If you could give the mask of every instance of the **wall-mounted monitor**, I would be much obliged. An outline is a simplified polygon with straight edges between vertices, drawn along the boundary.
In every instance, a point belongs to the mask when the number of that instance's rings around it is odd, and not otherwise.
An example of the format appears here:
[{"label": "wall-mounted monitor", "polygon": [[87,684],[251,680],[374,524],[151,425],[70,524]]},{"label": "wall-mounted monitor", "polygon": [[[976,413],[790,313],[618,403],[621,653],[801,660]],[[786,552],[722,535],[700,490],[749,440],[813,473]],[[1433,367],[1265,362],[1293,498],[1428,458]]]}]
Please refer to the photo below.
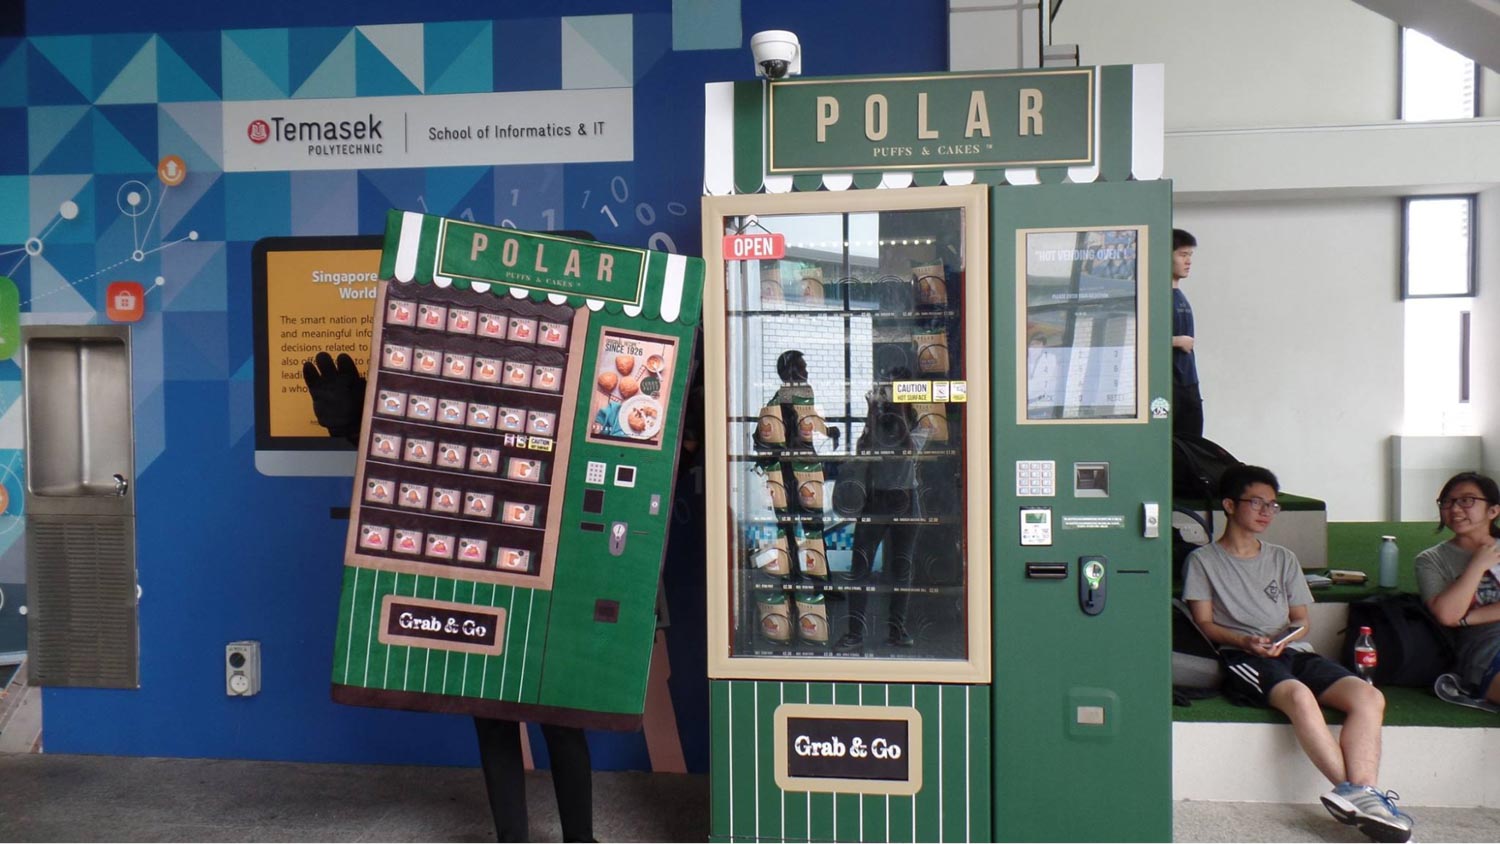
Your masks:
[{"label": "wall-mounted monitor", "polygon": [[255,346],[255,468],[264,475],[353,476],[356,456],[346,440],[332,437],[317,423],[302,375],[303,363],[322,351],[350,354],[364,375],[368,366],[383,236],[354,236],[266,237],[255,244],[252,257]]}]

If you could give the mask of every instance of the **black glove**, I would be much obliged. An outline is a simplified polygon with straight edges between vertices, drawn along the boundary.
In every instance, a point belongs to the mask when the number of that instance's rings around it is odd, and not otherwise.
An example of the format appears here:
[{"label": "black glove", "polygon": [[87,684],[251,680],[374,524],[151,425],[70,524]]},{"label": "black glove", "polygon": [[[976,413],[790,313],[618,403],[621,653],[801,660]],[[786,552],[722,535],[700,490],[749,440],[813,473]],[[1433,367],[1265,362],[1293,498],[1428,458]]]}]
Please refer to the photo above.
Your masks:
[{"label": "black glove", "polygon": [[303,374],[318,423],[329,430],[330,435],[345,438],[352,442],[357,442],[361,427],[366,379],[360,376],[353,359],[347,354],[341,353],[336,361],[326,352],[319,352],[313,361],[304,361]]}]

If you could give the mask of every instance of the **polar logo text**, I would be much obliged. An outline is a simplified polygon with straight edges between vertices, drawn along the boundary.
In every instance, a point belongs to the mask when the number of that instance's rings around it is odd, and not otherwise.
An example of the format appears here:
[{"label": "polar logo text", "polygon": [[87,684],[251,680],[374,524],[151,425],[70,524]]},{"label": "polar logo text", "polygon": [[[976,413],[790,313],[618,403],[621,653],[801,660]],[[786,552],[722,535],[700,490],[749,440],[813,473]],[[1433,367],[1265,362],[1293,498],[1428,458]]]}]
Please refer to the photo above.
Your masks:
[{"label": "polar logo text", "polygon": [[266,121],[257,119],[251,122],[247,128],[247,134],[250,140],[258,145],[264,143],[270,138],[271,132],[270,126]]}]

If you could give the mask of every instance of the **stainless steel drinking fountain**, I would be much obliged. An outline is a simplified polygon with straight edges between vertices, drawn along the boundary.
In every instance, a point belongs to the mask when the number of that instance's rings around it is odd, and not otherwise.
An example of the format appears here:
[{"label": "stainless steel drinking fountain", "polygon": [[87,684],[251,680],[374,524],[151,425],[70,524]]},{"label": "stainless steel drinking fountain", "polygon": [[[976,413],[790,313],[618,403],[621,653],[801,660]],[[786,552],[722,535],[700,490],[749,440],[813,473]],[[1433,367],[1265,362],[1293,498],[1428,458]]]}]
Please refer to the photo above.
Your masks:
[{"label": "stainless steel drinking fountain", "polygon": [[138,646],[134,506],[134,448],[129,327],[109,325],[71,326],[23,326],[22,331],[25,430],[29,680],[34,685],[138,688]]}]

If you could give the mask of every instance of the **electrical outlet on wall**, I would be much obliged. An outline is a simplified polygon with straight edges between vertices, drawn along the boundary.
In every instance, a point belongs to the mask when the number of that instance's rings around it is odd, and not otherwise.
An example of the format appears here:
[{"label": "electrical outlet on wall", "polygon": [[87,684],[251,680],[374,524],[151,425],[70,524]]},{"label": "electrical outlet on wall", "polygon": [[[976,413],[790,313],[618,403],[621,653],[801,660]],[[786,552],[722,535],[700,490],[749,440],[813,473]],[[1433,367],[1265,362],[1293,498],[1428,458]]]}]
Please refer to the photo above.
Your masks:
[{"label": "electrical outlet on wall", "polygon": [[258,641],[236,641],[226,645],[225,661],[226,677],[226,694],[232,697],[247,697],[257,694],[260,690],[260,647]]}]

